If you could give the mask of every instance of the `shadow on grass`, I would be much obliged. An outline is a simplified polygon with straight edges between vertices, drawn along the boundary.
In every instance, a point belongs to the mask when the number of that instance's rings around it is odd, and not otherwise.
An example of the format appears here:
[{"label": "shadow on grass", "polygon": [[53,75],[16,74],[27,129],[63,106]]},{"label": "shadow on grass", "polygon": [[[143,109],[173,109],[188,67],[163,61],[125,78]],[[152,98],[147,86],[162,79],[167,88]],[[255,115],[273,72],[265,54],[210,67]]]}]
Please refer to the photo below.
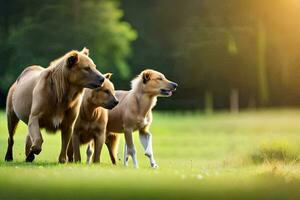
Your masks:
[{"label": "shadow on grass", "polygon": [[26,166],[35,167],[41,167],[39,166],[47,167],[51,167],[60,165],[64,165],[65,164],[60,164],[57,162],[40,161],[36,162],[33,162],[29,163],[31,162],[21,161],[14,161],[8,162],[4,161],[0,161],[0,167],[28,167]]}]

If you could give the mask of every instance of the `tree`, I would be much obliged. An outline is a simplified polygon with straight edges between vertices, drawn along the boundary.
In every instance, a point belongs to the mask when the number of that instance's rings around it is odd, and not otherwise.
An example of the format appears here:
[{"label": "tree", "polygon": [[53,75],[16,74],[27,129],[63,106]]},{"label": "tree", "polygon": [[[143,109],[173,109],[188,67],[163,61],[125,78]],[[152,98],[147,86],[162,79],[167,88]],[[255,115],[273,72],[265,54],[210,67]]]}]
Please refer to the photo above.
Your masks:
[{"label": "tree", "polygon": [[1,77],[1,88],[7,88],[12,83],[24,68],[29,65],[36,64],[47,67],[52,60],[62,55],[72,49],[80,49],[86,46],[91,49],[91,55],[93,59],[100,71],[109,71],[118,72],[118,78],[127,78],[130,74],[130,69],[126,61],[131,53],[130,43],[138,36],[129,23],[122,21],[123,12],[119,7],[119,2],[107,0],[97,1],[90,0],[82,1],[67,0],[65,1],[47,1],[39,6],[36,12],[31,12],[32,7],[28,7],[28,12],[24,12],[24,16],[21,17],[21,22],[17,24],[10,32],[8,40],[9,46],[13,49],[13,53],[10,57],[9,66]]}]

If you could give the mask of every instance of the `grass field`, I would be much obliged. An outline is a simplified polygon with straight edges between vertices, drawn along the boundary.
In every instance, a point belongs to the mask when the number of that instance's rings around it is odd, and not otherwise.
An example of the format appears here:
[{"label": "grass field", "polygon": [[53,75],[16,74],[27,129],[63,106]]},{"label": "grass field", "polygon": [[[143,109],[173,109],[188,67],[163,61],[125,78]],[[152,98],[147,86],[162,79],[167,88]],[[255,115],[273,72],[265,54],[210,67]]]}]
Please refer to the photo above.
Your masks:
[{"label": "grass field", "polygon": [[[267,200],[286,199],[300,200],[300,110],[292,109],[283,109],[285,110],[250,111],[237,114],[219,113],[211,115],[207,115],[196,113],[155,113],[152,129],[155,155],[160,168],[155,170],[149,167],[148,159],[144,155],[138,139],[138,134],[135,134],[135,143],[137,147],[140,168],[136,171],[131,165],[127,168],[123,167],[120,160],[117,167],[111,165],[106,148],[104,148],[101,159],[102,163],[98,165],[74,164],[56,164],[60,148],[60,134],[51,135],[44,133],[44,139],[43,150],[33,163],[24,163],[24,141],[26,133],[26,127],[22,124],[18,127],[15,141],[14,156],[14,161],[10,163],[3,162],[7,144],[7,136],[6,121],[4,113],[0,113],[0,199],[141,199],[263,199]],[[119,156],[123,151],[123,141],[120,146]],[[85,146],[80,153],[85,158]]]}]

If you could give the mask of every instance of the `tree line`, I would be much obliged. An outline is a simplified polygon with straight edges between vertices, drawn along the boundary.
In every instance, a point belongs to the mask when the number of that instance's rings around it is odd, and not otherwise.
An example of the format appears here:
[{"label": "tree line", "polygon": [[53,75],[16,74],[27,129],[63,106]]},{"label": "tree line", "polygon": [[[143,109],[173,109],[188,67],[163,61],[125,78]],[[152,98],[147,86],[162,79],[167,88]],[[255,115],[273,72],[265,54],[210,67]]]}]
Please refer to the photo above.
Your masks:
[{"label": "tree line", "polygon": [[235,0],[222,1],[216,0],[161,0],[144,1],[134,0],[125,0],[122,5],[125,12],[125,20],[129,21],[139,33],[139,37],[133,44],[134,57],[130,61],[130,65],[137,66],[149,65],[154,66],[176,78],[180,84],[175,100],[171,99],[159,103],[168,106],[191,109],[198,108],[203,109],[208,106],[225,109],[229,108],[233,98],[238,95],[238,103],[240,107],[292,106],[299,105],[300,101],[299,83],[300,67],[299,47],[300,41],[300,21],[299,2],[291,0],[247,0],[243,1]]},{"label": "tree line", "polygon": [[46,67],[49,62],[71,49],[80,49],[84,46],[91,48],[91,56],[101,71],[114,73],[113,80],[117,88],[126,89],[130,87],[129,81],[144,68],[154,68],[164,73],[179,84],[179,88],[173,98],[169,98],[159,102],[158,107],[162,109],[224,109],[238,107],[292,106],[300,104],[300,92],[298,92],[298,77],[300,73],[299,63],[300,29],[299,13],[300,3],[292,0],[248,0],[244,1],[234,0],[223,1],[215,0],[124,0],[120,1],[114,0],[50,0],[41,1],[33,0],[24,1],[20,0],[5,1],[1,0],[0,7],[0,83],[2,104],[9,86],[26,65],[39,64]]}]

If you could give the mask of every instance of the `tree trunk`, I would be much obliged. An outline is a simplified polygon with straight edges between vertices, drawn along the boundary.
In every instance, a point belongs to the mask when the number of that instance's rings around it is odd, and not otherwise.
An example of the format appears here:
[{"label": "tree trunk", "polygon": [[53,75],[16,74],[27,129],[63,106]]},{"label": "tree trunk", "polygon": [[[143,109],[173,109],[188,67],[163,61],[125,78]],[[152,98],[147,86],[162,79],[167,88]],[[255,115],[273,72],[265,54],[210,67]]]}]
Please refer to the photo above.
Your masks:
[{"label": "tree trunk", "polygon": [[205,94],[205,113],[208,114],[212,114],[213,112],[213,94],[209,91],[208,90]]},{"label": "tree trunk", "polygon": [[235,114],[239,112],[239,93],[238,89],[231,89],[230,98],[230,112]]},{"label": "tree trunk", "polygon": [[257,52],[258,58],[257,56],[258,62],[258,74],[257,72],[258,78],[258,86],[259,98],[260,104],[264,106],[268,104],[269,100],[269,92],[267,76],[266,69],[266,32],[265,27],[262,21],[260,19],[258,23],[257,34],[257,38],[258,36],[257,43]]}]

